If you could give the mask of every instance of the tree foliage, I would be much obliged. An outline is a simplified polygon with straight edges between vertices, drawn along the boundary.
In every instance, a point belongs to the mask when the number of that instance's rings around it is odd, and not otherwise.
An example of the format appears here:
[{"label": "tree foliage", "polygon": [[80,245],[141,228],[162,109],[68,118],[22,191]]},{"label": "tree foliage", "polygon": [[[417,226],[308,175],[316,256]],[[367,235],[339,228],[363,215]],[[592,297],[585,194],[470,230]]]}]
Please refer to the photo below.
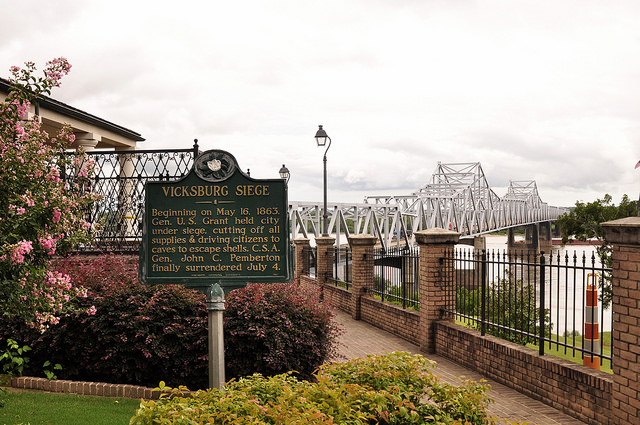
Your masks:
[{"label": "tree foliage", "polygon": [[[595,239],[601,243],[596,249],[597,253],[602,265],[608,268],[612,266],[611,255],[611,246],[606,239],[601,223],[618,219],[637,215],[637,206],[635,201],[630,200],[627,195],[623,195],[620,203],[617,207],[608,193],[602,199],[586,203],[578,201],[569,213],[564,214],[558,218],[557,223],[561,228],[563,245],[572,240],[586,241]],[[608,307],[612,298],[611,277],[608,273],[604,275],[599,284],[602,303],[604,308]]]},{"label": "tree foliage", "polygon": [[[475,289],[468,289],[460,285],[456,287],[456,299],[457,311],[476,318],[480,318],[483,304],[485,311],[485,319],[488,323],[486,329],[486,333],[523,345],[536,341],[536,337],[540,332],[540,313],[539,308],[536,304],[536,286],[510,276],[507,278],[499,279],[492,283],[486,288],[484,301],[482,297],[483,292],[481,288]],[[552,328],[549,309],[544,309],[545,336],[550,337]],[[472,322],[472,327],[480,329],[480,322]]]},{"label": "tree foliage", "polygon": [[602,198],[595,201],[586,203],[577,201],[571,211],[559,217],[557,221],[561,228],[564,243],[574,240],[586,241],[590,239],[596,239],[602,242],[605,242],[605,234],[600,224],[604,222],[636,215],[637,211],[636,202],[629,199],[627,195],[623,196],[620,204],[616,206],[612,201],[612,196],[607,194]]}]

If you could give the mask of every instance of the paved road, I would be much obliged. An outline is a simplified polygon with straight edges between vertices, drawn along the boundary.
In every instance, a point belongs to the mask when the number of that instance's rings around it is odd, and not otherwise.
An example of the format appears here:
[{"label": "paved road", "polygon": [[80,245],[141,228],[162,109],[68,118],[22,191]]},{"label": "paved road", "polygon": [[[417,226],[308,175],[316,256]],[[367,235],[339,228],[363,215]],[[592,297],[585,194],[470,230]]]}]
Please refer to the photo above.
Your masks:
[{"label": "paved road", "polygon": [[[455,383],[457,377],[461,376],[478,381],[484,378],[491,387],[489,395],[494,401],[489,409],[489,414],[522,422],[543,425],[584,425],[584,422],[578,420],[542,403],[459,365],[443,357],[436,355],[426,355],[430,359],[436,361],[438,365],[434,372],[449,382]],[[404,351],[416,354],[421,354],[418,346],[364,322],[353,320],[348,314],[336,310],[336,319],[343,327],[344,333],[339,340],[340,347],[339,352],[340,357],[347,359],[365,357],[369,354],[382,354],[395,351]]]}]

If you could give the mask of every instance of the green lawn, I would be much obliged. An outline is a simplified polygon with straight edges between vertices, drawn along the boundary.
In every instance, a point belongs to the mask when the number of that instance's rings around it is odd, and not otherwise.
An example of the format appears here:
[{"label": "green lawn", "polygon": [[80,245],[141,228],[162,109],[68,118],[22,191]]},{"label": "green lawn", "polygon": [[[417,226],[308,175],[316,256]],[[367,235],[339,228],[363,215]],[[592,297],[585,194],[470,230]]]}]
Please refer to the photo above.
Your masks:
[{"label": "green lawn", "polygon": [[17,424],[45,425],[127,425],[141,402],[137,399],[107,398],[82,396],[66,394],[55,394],[51,393],[9,390],[4,398],[5,402],[4,407],[0,407],[0,424],[10,425]]},{"label": "green lawn", "polygon": [[[552,343],[550,347],[547,341],[544,348],[545,355],[551,355],[580,364],[583,364],[583,360],[581,352],[573,349],[563,347]],[[609,356],[611,355],[611,332],[603,332],[603,338],[602,353]],[[612,374],[611,363],[609,360],[603,360],[600,370],[607,373]],[[575,347],[582,347],[582,337],[576,335],[575,340]],[[565,343],[564,337],[557,338],[555,334],[551,338],[560,342]],[[538,344],[527,344],[528,347],[538,350]],[[565,341],[569,344],[574,343],[573,337],[568,337]]]},{"label": "green lawn", "polygon": [[[552,343],[550,346],[547,341],[544,348],[545,355],[550,355],[564,359],[579,364],[583,364],[583,361],[581,352]],[[565,341],[565,337],[559,337],[555,334],[552,334],[552,340],[569,344],[573,343],[577,347],[582,347],[582,336],[568,336]],[[603,338],[603,343],[602,350],[603,354],[610,356],[611,354],[611,332],[604,332],[602,336]],[[612,374],[611,363],[609,360],[603,360],[601,367],[601,371]],[[475,330],[468,322],[456,316],[455,323]],[[525,346],[538,351],[538,344],[534,344],[530,343]]]}]

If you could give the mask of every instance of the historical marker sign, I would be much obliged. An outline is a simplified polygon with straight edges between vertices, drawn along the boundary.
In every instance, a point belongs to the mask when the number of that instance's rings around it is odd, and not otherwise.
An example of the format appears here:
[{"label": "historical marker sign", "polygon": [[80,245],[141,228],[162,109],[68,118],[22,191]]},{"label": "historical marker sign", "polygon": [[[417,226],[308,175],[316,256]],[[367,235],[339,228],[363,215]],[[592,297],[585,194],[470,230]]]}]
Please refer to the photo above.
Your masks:
[{"label": "historical marker sign", "polygon": [[279,179],[256,180],[241,172],[234,157],[226,151],[210,150],[198,156],[190,173],[181,180],[173,182],[147,182],[146,189],[143,234],[140,258],[140,277],[143,282],[154,284],[180,284],[196,288],[209,287],[214,281],[226,289],[243,286],[248,282],[266,282],[287,281],[291,279],[293,265],[290,256],[287,191],[285,180]]}]

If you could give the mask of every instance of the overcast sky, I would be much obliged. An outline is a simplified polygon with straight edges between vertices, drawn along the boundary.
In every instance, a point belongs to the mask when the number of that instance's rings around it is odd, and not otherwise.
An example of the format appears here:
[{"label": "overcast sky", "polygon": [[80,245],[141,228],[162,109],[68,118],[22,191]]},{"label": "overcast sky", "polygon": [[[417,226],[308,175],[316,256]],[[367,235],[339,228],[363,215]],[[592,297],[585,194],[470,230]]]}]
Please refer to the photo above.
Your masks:
[{"label": "overcast sky", "polygon": [[64,55],[74,67],[51,97],[140,133],[146,140],[139,148],[189,148],[197,137],[203,150],[222,149],[233,153],[242,169],[250,168],[252,177],[273,179],[284,162],[291,171],[289,200],[322,201],[322,154],[313,137],[320,123],[334,141],[328,153],[329,201],[361,202],[364,195],[404,195],[426,184],[439,162],[480,162],[491,187],[502,197],[510,180],[536,180],[541,199],[553,206],[572,206],[576,200],[591,201],[609,192],[617,203],[624,192],[637,200],[640,189],[640,169],[633,169],[640,156],[640,1],[564,0],[506,1],[456,0],[194,1],[0,0],[0,76],[9,77],[9,67],[32,59],[42,69],[47,60]]}]

